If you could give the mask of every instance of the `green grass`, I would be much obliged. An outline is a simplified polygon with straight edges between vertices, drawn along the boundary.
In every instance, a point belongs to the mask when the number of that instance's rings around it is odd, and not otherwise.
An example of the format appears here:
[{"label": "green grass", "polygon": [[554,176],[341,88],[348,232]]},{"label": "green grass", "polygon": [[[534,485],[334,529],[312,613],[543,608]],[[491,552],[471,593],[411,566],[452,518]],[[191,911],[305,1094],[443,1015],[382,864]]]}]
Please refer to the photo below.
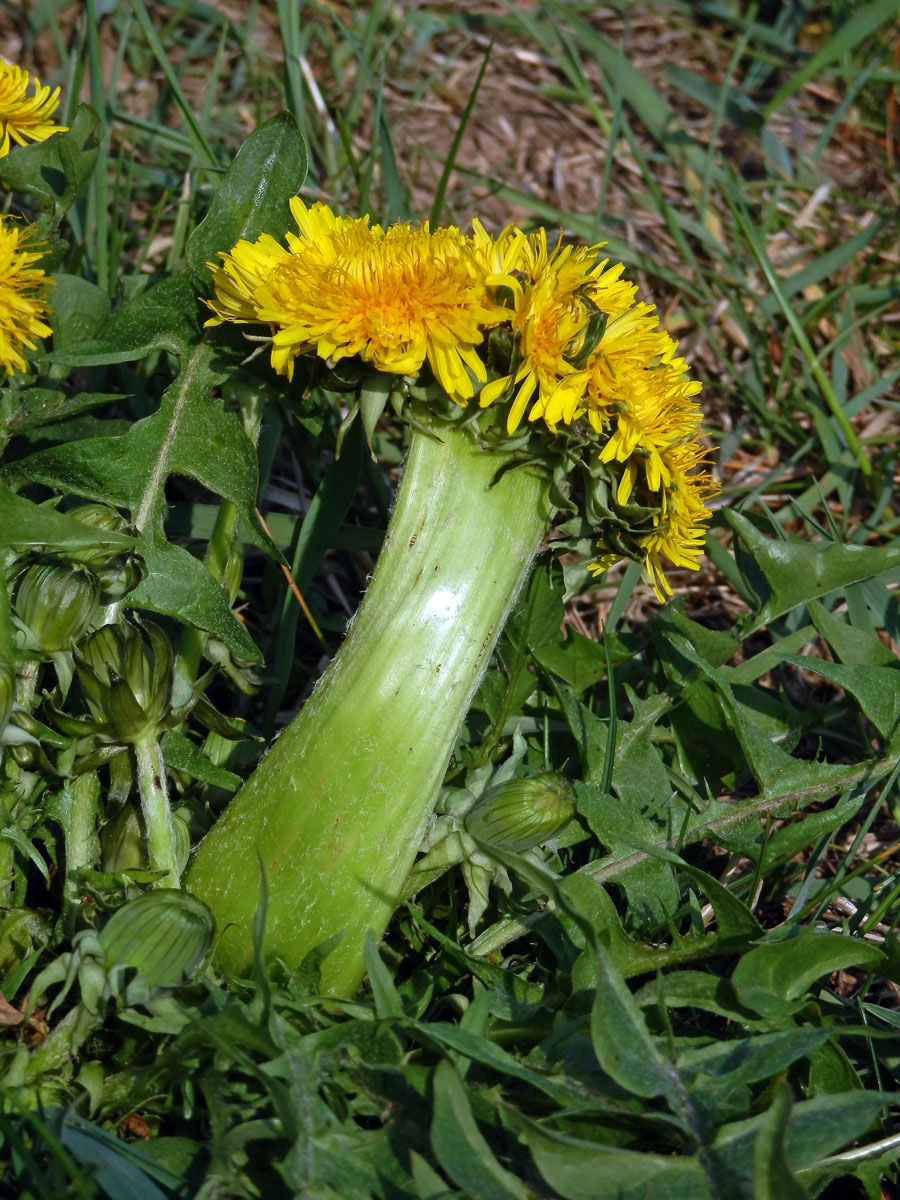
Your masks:
[{"label": "green grass", "polygon": [[[103,992],[85,960],[63,960],[78,936],[147,882],[140,869],[100,871],[95,847],[66,891],[60,884],[73,852],[72,791],[35,759],[2,758],[3,864],[11,883],[0,942],[0,990],[18,1008],[47,967],[71,965],[72,989],[44,1030],[0,1039],[0,1187],[20,1195],[682,1197],[870,1196],[897,1185],[900,1030],[896,1012],[900,739],[900,521],[894,489],[898,386],[896,127],[890,125],[896,4],[627,6],[597,22],[594,5],[550,0],[533,6],[247,5],[238,24],[206,4],[47,4],[0,10],[24,47],[18,61],[62,88],[68,124],[83,94],[100,119],[75,202],[15,191],[5,203],[60,238],[54,350],[28,385],[53,390],[62,419],[50,422],[30,388],[0,388],[0,477],[32,500],[87,493],[70,457],[84,437],[106,437],[93,456],[107,499],[146,517],[148,554],[186,547],[243,611],[243,626],[187,586],[143,607],[168,633],[188,673],[212,629],[223,668],[208,695],[221,714],[169,741],[172,795],[191,840],[199,839],[265,743],[222,738],[226,717],[269,737],[297,707],[340,639],[377,553],[404,444],[403,426],[388,418],[375,433],[376,463],[353,436],[335,460],[335,398],[292,391],[236,338],[190,374],[181,363],[199,343],[196,293],[225,202],[215,192],[245,136],[285,106],[293,110],[311,155],[304,193],[380,219],[515,220],[607,246],[658,306],[704,384],[708,434],[723,487],[701,573],[673,572],[678,600],[659,610],[634,566],[592,582],[578,560],[537,572],[502,641],[456,749],[447,785],[476,789],[525,737],[524,767],[562,769],[577,786],[579,818],[541,858],[499,855],[485,919],[473,941],[465,925],[471,876],[454,866],[397,913],[382,946],[367,948],[368,986],[355,998],[319,999],[316,956],[290,974],[258,963],[252,980],[227,986],[208,973],[141,1003]],[[210,441],[194,474],[176,452],[188,410],[220,388],[218,436],[257,445],[252,464],[220,470]],[[84,753],[52,725],[54,710],[75,700],[47,667],[36,707],[48,766]],[[252,517],[256,502],[308,605],[321,637],[299,610]],[[116,767],[98,767],[95,837],[125,793]],[[194,280],[149,313],[133,304],[189,261]],[[123,445],[138,480],[150,445],[159,478],[110,484]],[[142,417],[159,423],[140,451],[119,440]],[[293,133],[271,127],[286,187]],[[122,350],[106,310],[126,313],[134,354]],[[24,552],[7,533],[0,540],[9,573]],[[137,1141],[122,1122],[137,1112],[150,1138]]]}]

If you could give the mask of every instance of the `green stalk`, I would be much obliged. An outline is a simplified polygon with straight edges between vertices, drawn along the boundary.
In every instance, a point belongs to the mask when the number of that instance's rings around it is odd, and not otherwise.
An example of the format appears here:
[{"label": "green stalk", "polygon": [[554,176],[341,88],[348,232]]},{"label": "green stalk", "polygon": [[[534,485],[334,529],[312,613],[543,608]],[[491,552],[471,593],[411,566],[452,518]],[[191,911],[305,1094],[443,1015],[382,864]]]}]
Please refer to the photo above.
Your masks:
[{"label": "green stalk", "polygon": [[79,909],[83,885],[80,873],[99,859],[100,847],[97,831],[100,788],[97,776],[94,772],[86,772],[69,781],[63,792],[62,801],[65,822],[64,829],[66,870],[63,888],[65,920],[66,927],[70,935],[75,932],[75,919]]},{"label": "green stalk", "polygon": [[2,554],[0,554],[0,658],[11,664],[14,662],[14,650],[13,629],[6,575],[6,569]]},{"label": "green stalk", "polygon": [[143,744],[139,743],[134,746],[137,770],[137,776],[148,851],[148,863],[151,869],[166,872],[155,886],[177,888],[179,884],[175,830],[167,791],[165,767],[159,743],[155,740]]},{"label": "green stalk", "polygon": [[[234,541],[239,519],[237,507],[229,501],[222,500],[218,509],[214,526],[205,557],[205,563],[213,578],[224,587],[230,559],[235,553]],[[204,644],[204,634],[193,625],[186,629],[178,654],[178,669],[187,680],[196,679]],[[263,402],[261,393],[254,393],[241,406],[242,424],[249,440],[256,445],[262,420]],[[239,588],[238,583],[233,590],[229,589],[228,600],[231,605]]]},{"label": "green stalk", "polygon": [[268,902],[264,949],[295,967],[309,951],[340,935],[341,939],[322,964],[322,990],[350,995],[363,979],[363,944],[369,928],[380,937],[399,898],[442,784],[450,753],[507,615],[524,580],[550,516],[547,478],[531,467],[496,473],[513,460],[508,452],[481,449],[466,432],[447,429],[441,442],[416,431],[383,550],[366,596],[344,644],[305,707],[271,749],[200,846],[186,879],[187,887],[210,905],[221,931],[215,958],[220,970],[247,972],[252,955],[250,929],[260,892],[260,860],[267,876]]}]

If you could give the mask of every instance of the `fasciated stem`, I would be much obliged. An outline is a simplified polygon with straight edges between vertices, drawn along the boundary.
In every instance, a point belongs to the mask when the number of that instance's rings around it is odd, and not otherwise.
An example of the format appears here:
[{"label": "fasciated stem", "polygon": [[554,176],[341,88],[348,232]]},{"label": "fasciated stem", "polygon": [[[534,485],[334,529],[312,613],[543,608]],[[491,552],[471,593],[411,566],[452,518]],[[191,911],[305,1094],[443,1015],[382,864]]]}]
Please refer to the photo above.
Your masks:
[{"label": "fasciated stem", "polygon": [[547,479],[538,469],[513,466],[510,453],[481,448],[465,431],[447,430],[440,441],[416,431],[389,529],[369,590],[344,644],[303,710],[273,746],[201,845],[186,878],[187,886],[211,906],[220,932],[216,960],[221,970],[246,972],[252,953],[250,930],[260,893],[260,860],[269,884],[264,951],[294,967],[315,947],[340,939],[322,963],[323,989],[350,995],[363,979],[363,943],[370,928],[380,937],[399,899],[441,787],[453,745],[504,622],[522,584],[550,516]]}]

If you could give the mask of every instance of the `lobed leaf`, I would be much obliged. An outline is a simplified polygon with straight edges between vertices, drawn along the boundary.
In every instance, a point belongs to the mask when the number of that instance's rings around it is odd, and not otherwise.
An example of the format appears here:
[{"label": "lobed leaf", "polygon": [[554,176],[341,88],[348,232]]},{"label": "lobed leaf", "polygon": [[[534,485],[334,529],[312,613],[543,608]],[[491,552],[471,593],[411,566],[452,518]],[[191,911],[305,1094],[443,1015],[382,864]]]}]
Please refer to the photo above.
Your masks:
[{"label": "lobed leaf", "polygon": [[111,315],[92,340],[80,344],[74,340],[56,348],[48,357],[49,362],[82,367],[130,362],[140,359],[157,350],[167,350],[178,356],[184,355],[191,341],[198,339],[200,330],[199,305],[194,286],[186,275],[180,274],[159,281],[126,303],[121,310]]},{"label": "lobed leaf", "polygon": [[900,546],[863,546],[853,543],[813,543],[766,538],[748,518],[731,509],[724,509],[722,515],[740,539],[735,548],[735,556],[746,581],[758,599],[758,608],[743,631],[745,635],[768,624],[774,619],[831,591],[874,577],[887,570],[900,565]]},{"label": "lobed leaf", "polygon": [[799,1009],[807,990],[811,984],[834,971],[853,966],[883,971],[889,962],[883,949],[859,938],[805,929],[781,940],[766,942],[747,953],[740,960],[732,976],[732,983],[740,1003],[764,1016],[779,1016]]},{"label": "lobed leaf", "polygon": [[900,665],[894,652],[876,637],[845,622],[832,614],[822,605],[816,601],[809,601],[808,608],[810,618],[819,634],[829,645],[842,663],[852,666],[867,667],[888,667],[896,670]]},{"label": "lobed leaf", "polygon": [[141,550],[147,574],[127,598],[127,606],[145,609],[166,615],[218,637],[238,657],[252,663],[262,663],[262,655],[245,629],[232,613],[225,593],[203,564],[184,549],[168,542],[161,533],[151,528],[145,538]]}]

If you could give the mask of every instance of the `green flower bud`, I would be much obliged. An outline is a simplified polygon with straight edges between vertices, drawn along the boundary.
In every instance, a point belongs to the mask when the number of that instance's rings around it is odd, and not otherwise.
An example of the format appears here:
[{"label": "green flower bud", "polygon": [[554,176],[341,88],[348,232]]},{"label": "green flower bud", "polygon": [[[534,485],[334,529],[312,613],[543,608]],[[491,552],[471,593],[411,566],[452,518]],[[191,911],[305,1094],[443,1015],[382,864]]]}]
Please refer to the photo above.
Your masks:
[{"label": "green flower bud", "polygon": [[98,607],[100,592],[100,585],[92,572],[65,564],[52,559],[45,559],[30,566],[19,579],[15,601],[15,609],[19,618],[31,633],[39,649],[47,654],[70,648],[87,629]]},{"label": "green flower bud", "polygon": [[479,841],[510,851],[520,851],[542,844],[564,827],[575,814],[574,791],[568,780],[553,771],[533,777],[509,780],[488,790],[464,818],[465,831]]},{"label": "green flower bud", "polygon": [[168,639],[162,630],[148,623],[146,627],[150,643],[146,642],[139,627],[129,624],[106,625],[90,636],[79,649],[76,668],[94,718],[108,724],[117,740],[137,744],[155,740],[166,727],[171,710],[171,697],[174,674],[174,655]]},{"label": "green flower bud", "polygon": [[37,760],[37,756],[35,748],[31,745],[27,743],[18,743],[11,746],[9,750],[12,757],[17,764],[24,769],[32,768]]},{"label": "green flower bud", "polygon": [[[125,520],[118,511],[105,504],[97,502],[90,502],[76,507],[68,511],[67,515],[82,524],[103,531],[111,530],[115,533],[126,533],[128,528]],[[67,557],[72,561],[93,567],[110,557],[109,550],[101,547],[67,551]]]},{"label": "green flower bud", "polygon": [[210,947],[216,923],[207,905],[189,893],[176,889],[159,889],[128,902],[115,912],[99,934],[99,942],[105,954],[107,967],[122,963],[135,968],[143,974],[151,988],[178,986],[191,977]]},{"label": "green flower bud", "polygon": [[251,664],[236,658],[224,643],[213,637],[208,637],[204,649],[204,653],[211,663],[217,665],[240,690],[248,695],[253,695],[258,689],[258,682]]},{"label": "green flower bud", "polygon": [[15,693],[16,674],[11,664],[4,659],[0,658],[0,734],[5,727],[12,709]]},{"label": "green flower bud", "polygon": [[[136,587],[144,573],[140,560],[131,552],[111,552],[109,548],[98,546],[97,548],[72,551],[67,553],[68,560],[88,566],[97,577],[105,599],[109,601],[118,600]],[[99,530],[110,530],[116,533],[128,533],[127,521],[116,510],[102,503],[88,503],[70,510],[68,515],[83,524]]]},{"label": "green flower bud", "polygon": [[125,554],[108,559],[105,563],[94,568],[105,600],[110,601],[119,600],[133,590],[144,576],[144,568],[141,560],[134,554]]}]

